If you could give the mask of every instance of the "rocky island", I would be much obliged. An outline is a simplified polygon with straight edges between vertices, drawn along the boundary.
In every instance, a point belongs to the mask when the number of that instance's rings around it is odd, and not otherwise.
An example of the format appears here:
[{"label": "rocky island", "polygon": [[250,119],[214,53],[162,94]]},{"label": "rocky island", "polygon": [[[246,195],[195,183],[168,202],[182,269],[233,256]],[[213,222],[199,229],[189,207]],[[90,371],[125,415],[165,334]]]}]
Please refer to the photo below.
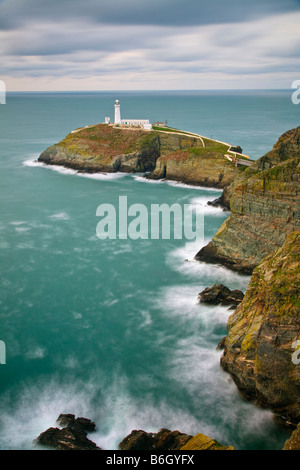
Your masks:
[{"label": "rocky island", "polygon": [[[39,156],[38,161],[51,165],[59,165],[85,172],[104,172],[149,173],[148,177],[156,179],[164,178],[191,184],[220,188],[224,188],[231,184],[236,176],[242,173],[245,167],[242,163],[252,163],[247,157],[240,154],[235,164],[232,160],[240,148],[234,149],[228,144],[205,138],[198,135],[169,128],[163,129],[153,127],[150,131],[139,128],[105,124],[98,124],[72,131],[60,142],[48,148]],[[236,164],[239,159],[241,164]]]}]

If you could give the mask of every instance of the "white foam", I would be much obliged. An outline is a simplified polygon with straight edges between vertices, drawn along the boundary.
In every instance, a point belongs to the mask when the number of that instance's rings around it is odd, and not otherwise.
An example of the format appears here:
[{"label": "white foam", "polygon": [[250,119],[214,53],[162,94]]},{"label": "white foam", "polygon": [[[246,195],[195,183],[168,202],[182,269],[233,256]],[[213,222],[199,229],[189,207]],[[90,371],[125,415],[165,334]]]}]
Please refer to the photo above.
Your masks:
[{"label": "white foam", "polygon": [[49,216],[49,218],[53,219],[62,220],[68,220],[70,219],[69,215],[65,212],[60,212]]},{"label": "white foam", "polygon": [[33,348],[25,354],[26,359],[42,359],[45,357],[46,353],[46,352],[45,348],[39,346],[35,346],[37,347]]},{"label": "white foam", "polygon": [[139,313],[141,317],[142,321],[141,324],[136,328],[141,329],[142,329],[146,327],[151,325],[152,323],[152,318],[150,312],[146,310],[140,310]]},{"label": "white foam", "polygon": [[65,175],[75,175],[87,178],[98,180],[113,180],[121,178],[125,176],[125,173],[118,172],[112,173],[106,173],[102,172],[94,173],[86,173],[76,170],[59,165],[52,165],[46,164],[42,162],[37,161],[36,158],[31,158],[24,161],[23,164],[24,166],[45,168],[54,171],[58,172]]},{"label": "white foam", "polygon": [[200,197],[195,197],[191,199],[190,203],[196,206],[196,207],[199,211],[203,211],[204,215],[208,215],[210,214],[218,216],[222,216],[229,215],[229,212],[225,212],[222,208],[209,205],[207,203],[213,199],[206,196],[202,196]]},{"label": "white foam", "polygon": [[218,188],[201,186],[196,185],[192,185],[190,184],[177,181],[164,179],[163,181],[167,184],[171,186],[175,186],[181,188],[186,188],[204,191],[212,192],[219,192],[221,196],[222,191]]},{"label": "white foam", "polygon": [[203,283],[211,285],[211,284],[218,283],[224,284],[231,289],[240,289],[245,292],[249,283],[250,277],[249,275],[245,275],[228,269],[220,265],[201,262],[194,259],[196,253],[202,248],[208,244],[209,240],[205,239],[200,245],[197,241],[187,243],[184,245],[168,253],[166,262],[171,269],[178,272],[191,279],[193,283],[198,281],[199,285]]},{"label": "white foam", "polygon": [[135,181],[146,183],[155,184],[161,184],[164,182],[161,180],[149,179],[144,176],[134,174],[132,176]]},{"label": "white foam", "polygon": [[119,172],[109,173],[91,173],[77,172],[76,174],[79,176],[92,179],[99,180],[113,180],[122,178],[127,174]]},{"label": "white foam", "polygon": [[56,420],[60,413],[74,412],[79,416],[89,416],[90,410],[88,399],[90,395],[89,386],[77,382],[76,386],[73,381],[63,384],[60,380],[53,378],[51,382],[47,383],[41,382],[36,382],[32,385],[24,385],[22,392],[17,399],[12,402],[12,397],[8,394],[1,397],[0,412],[0,432],[1,448],[14,450],[35,448],[33,441],[39,434],[52,426],[56,426]]}]

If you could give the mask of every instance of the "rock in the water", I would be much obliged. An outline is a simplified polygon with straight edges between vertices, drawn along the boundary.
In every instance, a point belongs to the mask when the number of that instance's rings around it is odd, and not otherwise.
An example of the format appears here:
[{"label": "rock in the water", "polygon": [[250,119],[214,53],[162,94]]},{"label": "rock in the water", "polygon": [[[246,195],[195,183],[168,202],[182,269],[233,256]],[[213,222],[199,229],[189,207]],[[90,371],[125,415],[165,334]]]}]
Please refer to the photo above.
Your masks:
[{"label": "rock in the water", "polygon": [[155,450],[180,450],[193,436],[181,433],[177,430],[173,431],[163,428],[154,436],[155,442]]},{"label": "rock in the water", "polygon": [[154,450],[155,446],[154,433],[148,433],[142,430],[134,430],[120,442],[119,447],[120,450]]},{"label": "rock in the water", "polygon": [[41,433],[35,441],[36,444],[47,447],[59,450],[101,450],[96,444],[87,438],[87,432],[91,432],[95,430],[95,423],[88,419],[84,418],[79,418],[75,419],[75,415],[69,414],[63,414],[65,415],[60,415],[57,421],[59,425],[66,426],[61,429],[52,427]]},{"label": "rock in the water", "polygon": [[225,341],[225,349],[221,361],[222,367],[231,374],[239,389],[248,398],[256,401],[261,405],[269,408],[289,423],[297,424],[300,420],[300,367],[296,350],[300,336],[300,284],[299,280],[300,266],[300,231],[288,235],[282,247],[264,259],[254,271],[244,298],[242,302],[228,320],[228,335]]},{"label": "rock in the water", "polygon": [[213,286],[205,289],[199,293],[198,298],[200,303],[206,303],[216,305],[220,304],[223,305],[227,305],[231,307],[236,307],[243,299],[244,295],[242,291],[238,290],[231,290],[225,286],[221,284],[214,284]]},{"label": "rock in the water", "polygon": [[247,274],[251,274],[254,268],[261,262],[263,258],[282,246],[287,234],[300,229],[300,126],[283,134],[275,145],[273,149],[254,163],[240,175],[236,177],[231,185],[224,192],[226,204],[229,205],[231,213],[229,217],[221,226],[213,239],[196,254],[195,260],[216,264],[220,264],[236,271]]},{"label": "rock in the water", "polygon": [[73,429],[77,429],[87,433],[95,431],[96,427],[95,423],[89,419],[81,417],[75,418],[75,414],[62,414],[58,417],[57,424],[63,427],[68,427]]},{"label": "rock in the water", "polygon": [[208,201],[207,204],[208,205],[213,207],[217,207],[221,208],[225,211],[229,211],[230,210],[229,201],[227,201],[226,197],[226,193],[225,189],[222,193],[222,195],[218,198],[212,201]]}]

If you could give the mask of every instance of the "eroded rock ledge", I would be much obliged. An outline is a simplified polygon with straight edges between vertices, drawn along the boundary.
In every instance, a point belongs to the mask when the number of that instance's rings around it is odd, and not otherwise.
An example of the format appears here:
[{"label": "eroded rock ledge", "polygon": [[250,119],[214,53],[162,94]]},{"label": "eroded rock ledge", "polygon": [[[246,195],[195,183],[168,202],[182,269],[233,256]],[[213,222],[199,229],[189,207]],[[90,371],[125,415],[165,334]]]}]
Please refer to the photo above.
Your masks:
[{"label": "eroded rock ledge", "polygon": [[231,185],[223,191],[223,195],[219,202],[223,207],[230,208],[231,213],[228,219],[223,223],[211,242],[196,254],[195,259],[203,262],[220,264],[230,269],[247,274],[251,274],[253,270],[264,258],[282,245],[287,234],[300,229],[300,126],[283,134],[279,139],[272,150],[258,160],[242,174],[236,177]]}]

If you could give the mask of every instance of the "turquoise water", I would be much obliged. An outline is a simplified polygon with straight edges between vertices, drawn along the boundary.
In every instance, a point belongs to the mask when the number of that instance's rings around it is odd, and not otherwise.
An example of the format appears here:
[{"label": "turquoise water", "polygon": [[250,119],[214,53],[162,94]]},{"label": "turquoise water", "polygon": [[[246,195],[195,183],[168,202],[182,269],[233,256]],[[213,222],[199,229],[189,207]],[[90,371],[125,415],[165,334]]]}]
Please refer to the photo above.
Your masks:
[{"label": "turquoise water", "polygon": [[170,126],[192,131],[240,146],[255,159],[270,149],[281,133],[297,125],[299,109],[291,104],[289,92],[223,92],[117,93],[8,94],[6,105],[0,107],[1,128],[0,145],[1,214],[0,231],[1,262],[0,339],[6,343],[6,364],[0,366],[0,449],[31,449],[32,441],[40,432],[53,425],[60,413],[70,412],[96,420],[97,430],[92,439],[103,448],[114,449],[123,437],[133,429],[156,431],[163,427],[193,434],[202,432],[239,449],[281,449],[288,435],[274,424],[271,413],[257,408],[241,399],[229,375],[221,370],[219,364],[221,353],[215,347],[226,333],[226,322],[230,313],[225,307],[210,307],[197,305],[197,294],[204,288],[216,282],[245,291],[250,279],[217,266],[203,265],[192,260],[201,245],[183,240],[99,240],[96,235],[96,208],[103,203],[118,205],[119,196],[128,196],[128,204],[141,203],[149,208],[153,203],[182,204],[194,203],[204,214],[205,243],[211,238],[228,214],[206,205],[221,194],[217,190],[190,187],[178,184],[148,182],[138,175],[95,175],[87,177],[70,170],[46,168],[33,162],[45,148],[58,141],[74,128],[103,121],[105,116],[113,117],[113,101],[120,99],[122,116],[166,120]]}]

